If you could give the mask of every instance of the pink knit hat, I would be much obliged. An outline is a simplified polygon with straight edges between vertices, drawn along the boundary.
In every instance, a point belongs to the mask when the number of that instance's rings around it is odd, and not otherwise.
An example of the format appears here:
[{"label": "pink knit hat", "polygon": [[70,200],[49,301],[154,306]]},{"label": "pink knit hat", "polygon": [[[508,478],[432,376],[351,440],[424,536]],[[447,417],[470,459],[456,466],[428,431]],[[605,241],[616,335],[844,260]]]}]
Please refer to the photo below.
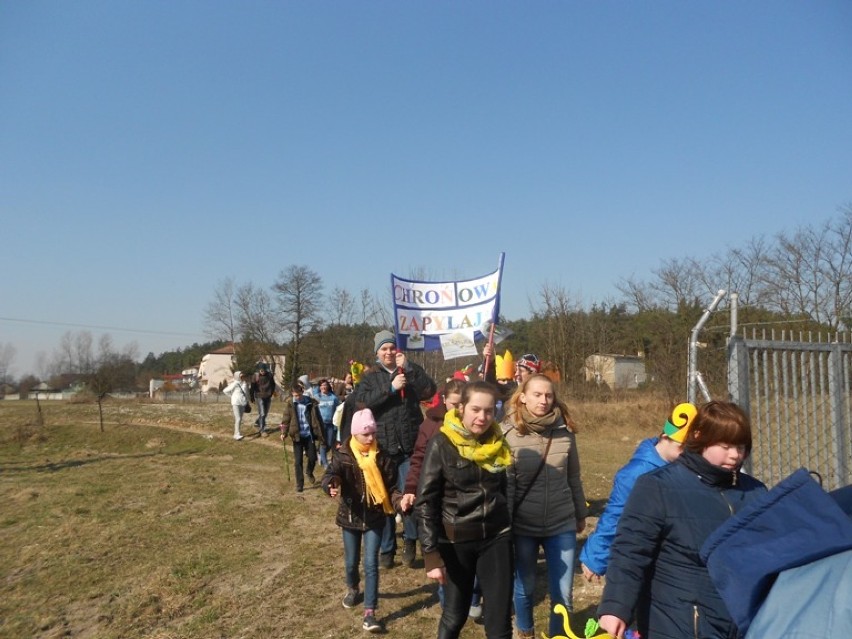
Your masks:
[{"label": "pink knit hat", "polygon": [[377,426],[372,411],[365,408],[354,413],[351,424],[351,435],[364,434],[371,434],[376,432]]}]

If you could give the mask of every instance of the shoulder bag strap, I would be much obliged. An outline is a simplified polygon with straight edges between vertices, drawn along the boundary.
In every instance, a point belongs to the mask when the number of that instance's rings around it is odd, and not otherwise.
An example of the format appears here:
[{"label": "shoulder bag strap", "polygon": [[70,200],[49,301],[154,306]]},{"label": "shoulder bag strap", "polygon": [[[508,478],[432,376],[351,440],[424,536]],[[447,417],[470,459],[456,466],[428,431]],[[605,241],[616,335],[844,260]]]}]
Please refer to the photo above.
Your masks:
[{"label": "shoulder bag strap", "polygon": [[541,460],[533,476],[520,498],[515,498],[513,509],[513,519],[516,514],[521,502],[525,499],[541,472],[546,463],[546,461],[551,445],[553,437],[552,438],[552,432],[548,439],[547,444]]}]

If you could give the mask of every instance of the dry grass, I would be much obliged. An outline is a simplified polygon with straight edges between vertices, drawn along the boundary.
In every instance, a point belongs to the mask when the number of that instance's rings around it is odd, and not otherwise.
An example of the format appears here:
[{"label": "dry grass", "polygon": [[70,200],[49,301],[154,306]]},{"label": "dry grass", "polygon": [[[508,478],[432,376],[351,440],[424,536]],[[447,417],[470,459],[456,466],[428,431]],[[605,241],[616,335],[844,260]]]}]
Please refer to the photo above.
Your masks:
[{"label": "dry grass", "polygon": [[[361,637],[359,610],[345,610],[340,603],[344,590],[340,533],[334,524],[335,503],[315,488],[298,496],[285,474],[281,444],[275,438],[232,441],[230,408],[225,405],[165,405],[130,402],[106,404],[105,432],[100,432],[96,404],[42,403],[42,424],[33,402],[0,402],[0,489],[4,506],[0,520],[0,637],[74,638],[330,638]],[[667,411],[663,401],[645,399],[572,406],[581,430],[579,441],[585,487],[596,515],[607,497],[613,472],[626,461],[640,439],[657,433]],[[419,557],[414,569],[399,567],[380,573],[380,612],[390,636],[427,637],[435,635],[439,613],[434,586],[425,576]],[[575,582],[575,630],[579,630],[596,605],[601,588],[587,585],[578,577]],[[536,625],[543,629],[547,603],[542,588]],[[462,637],[483,637],[482,628],[469,622]]]}]

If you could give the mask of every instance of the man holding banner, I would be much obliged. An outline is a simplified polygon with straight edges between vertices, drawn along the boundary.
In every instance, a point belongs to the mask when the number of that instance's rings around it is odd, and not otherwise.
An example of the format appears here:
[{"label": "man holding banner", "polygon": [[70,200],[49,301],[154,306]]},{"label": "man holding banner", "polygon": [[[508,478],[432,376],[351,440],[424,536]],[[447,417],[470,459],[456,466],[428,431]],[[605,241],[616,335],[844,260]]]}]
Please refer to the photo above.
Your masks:
[{"label": "man holding banner", "polygon": [[[398,466],[398,488],[402,491],[423,416],[420,406],[420,400],[431,398],[436,392],[436,385],[421,366],[408,360],[404,352],[398,351],[396,337],[390,331],[384,330],[375,335],[374,341],[377,363],[372,372],[364,375],[352,394],[353,405],[362,404],[371,410],[377,424],[377,436],[379,448]],[[380,547],[380,567],[392,568],[396,549],[396,525],[395,518],[392,514],[387,520]],[[410,567],[414,560],[417,526],[413,516],[407,515],[403,517],[403,562]]]}]

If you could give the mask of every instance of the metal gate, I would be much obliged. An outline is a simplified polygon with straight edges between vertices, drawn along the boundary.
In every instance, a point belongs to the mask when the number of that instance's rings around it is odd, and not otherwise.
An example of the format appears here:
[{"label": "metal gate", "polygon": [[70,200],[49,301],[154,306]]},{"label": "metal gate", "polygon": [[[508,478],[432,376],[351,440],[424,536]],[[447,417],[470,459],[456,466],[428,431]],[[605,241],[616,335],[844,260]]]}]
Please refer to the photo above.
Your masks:
[{"label": "metal gate", "polygon": [[752,330],[749,334],[744,333],[730,336],[728,355],[728,389],[731,400],[741,406],[751,417],[754,443],[749,472],[771,486],[802,466],[820,474],[824,488],[830,490],[851,484],[850,411],[852,404],[852,346],[843,333],[831,337],[782,333],[777,340],[774,332]]}]

